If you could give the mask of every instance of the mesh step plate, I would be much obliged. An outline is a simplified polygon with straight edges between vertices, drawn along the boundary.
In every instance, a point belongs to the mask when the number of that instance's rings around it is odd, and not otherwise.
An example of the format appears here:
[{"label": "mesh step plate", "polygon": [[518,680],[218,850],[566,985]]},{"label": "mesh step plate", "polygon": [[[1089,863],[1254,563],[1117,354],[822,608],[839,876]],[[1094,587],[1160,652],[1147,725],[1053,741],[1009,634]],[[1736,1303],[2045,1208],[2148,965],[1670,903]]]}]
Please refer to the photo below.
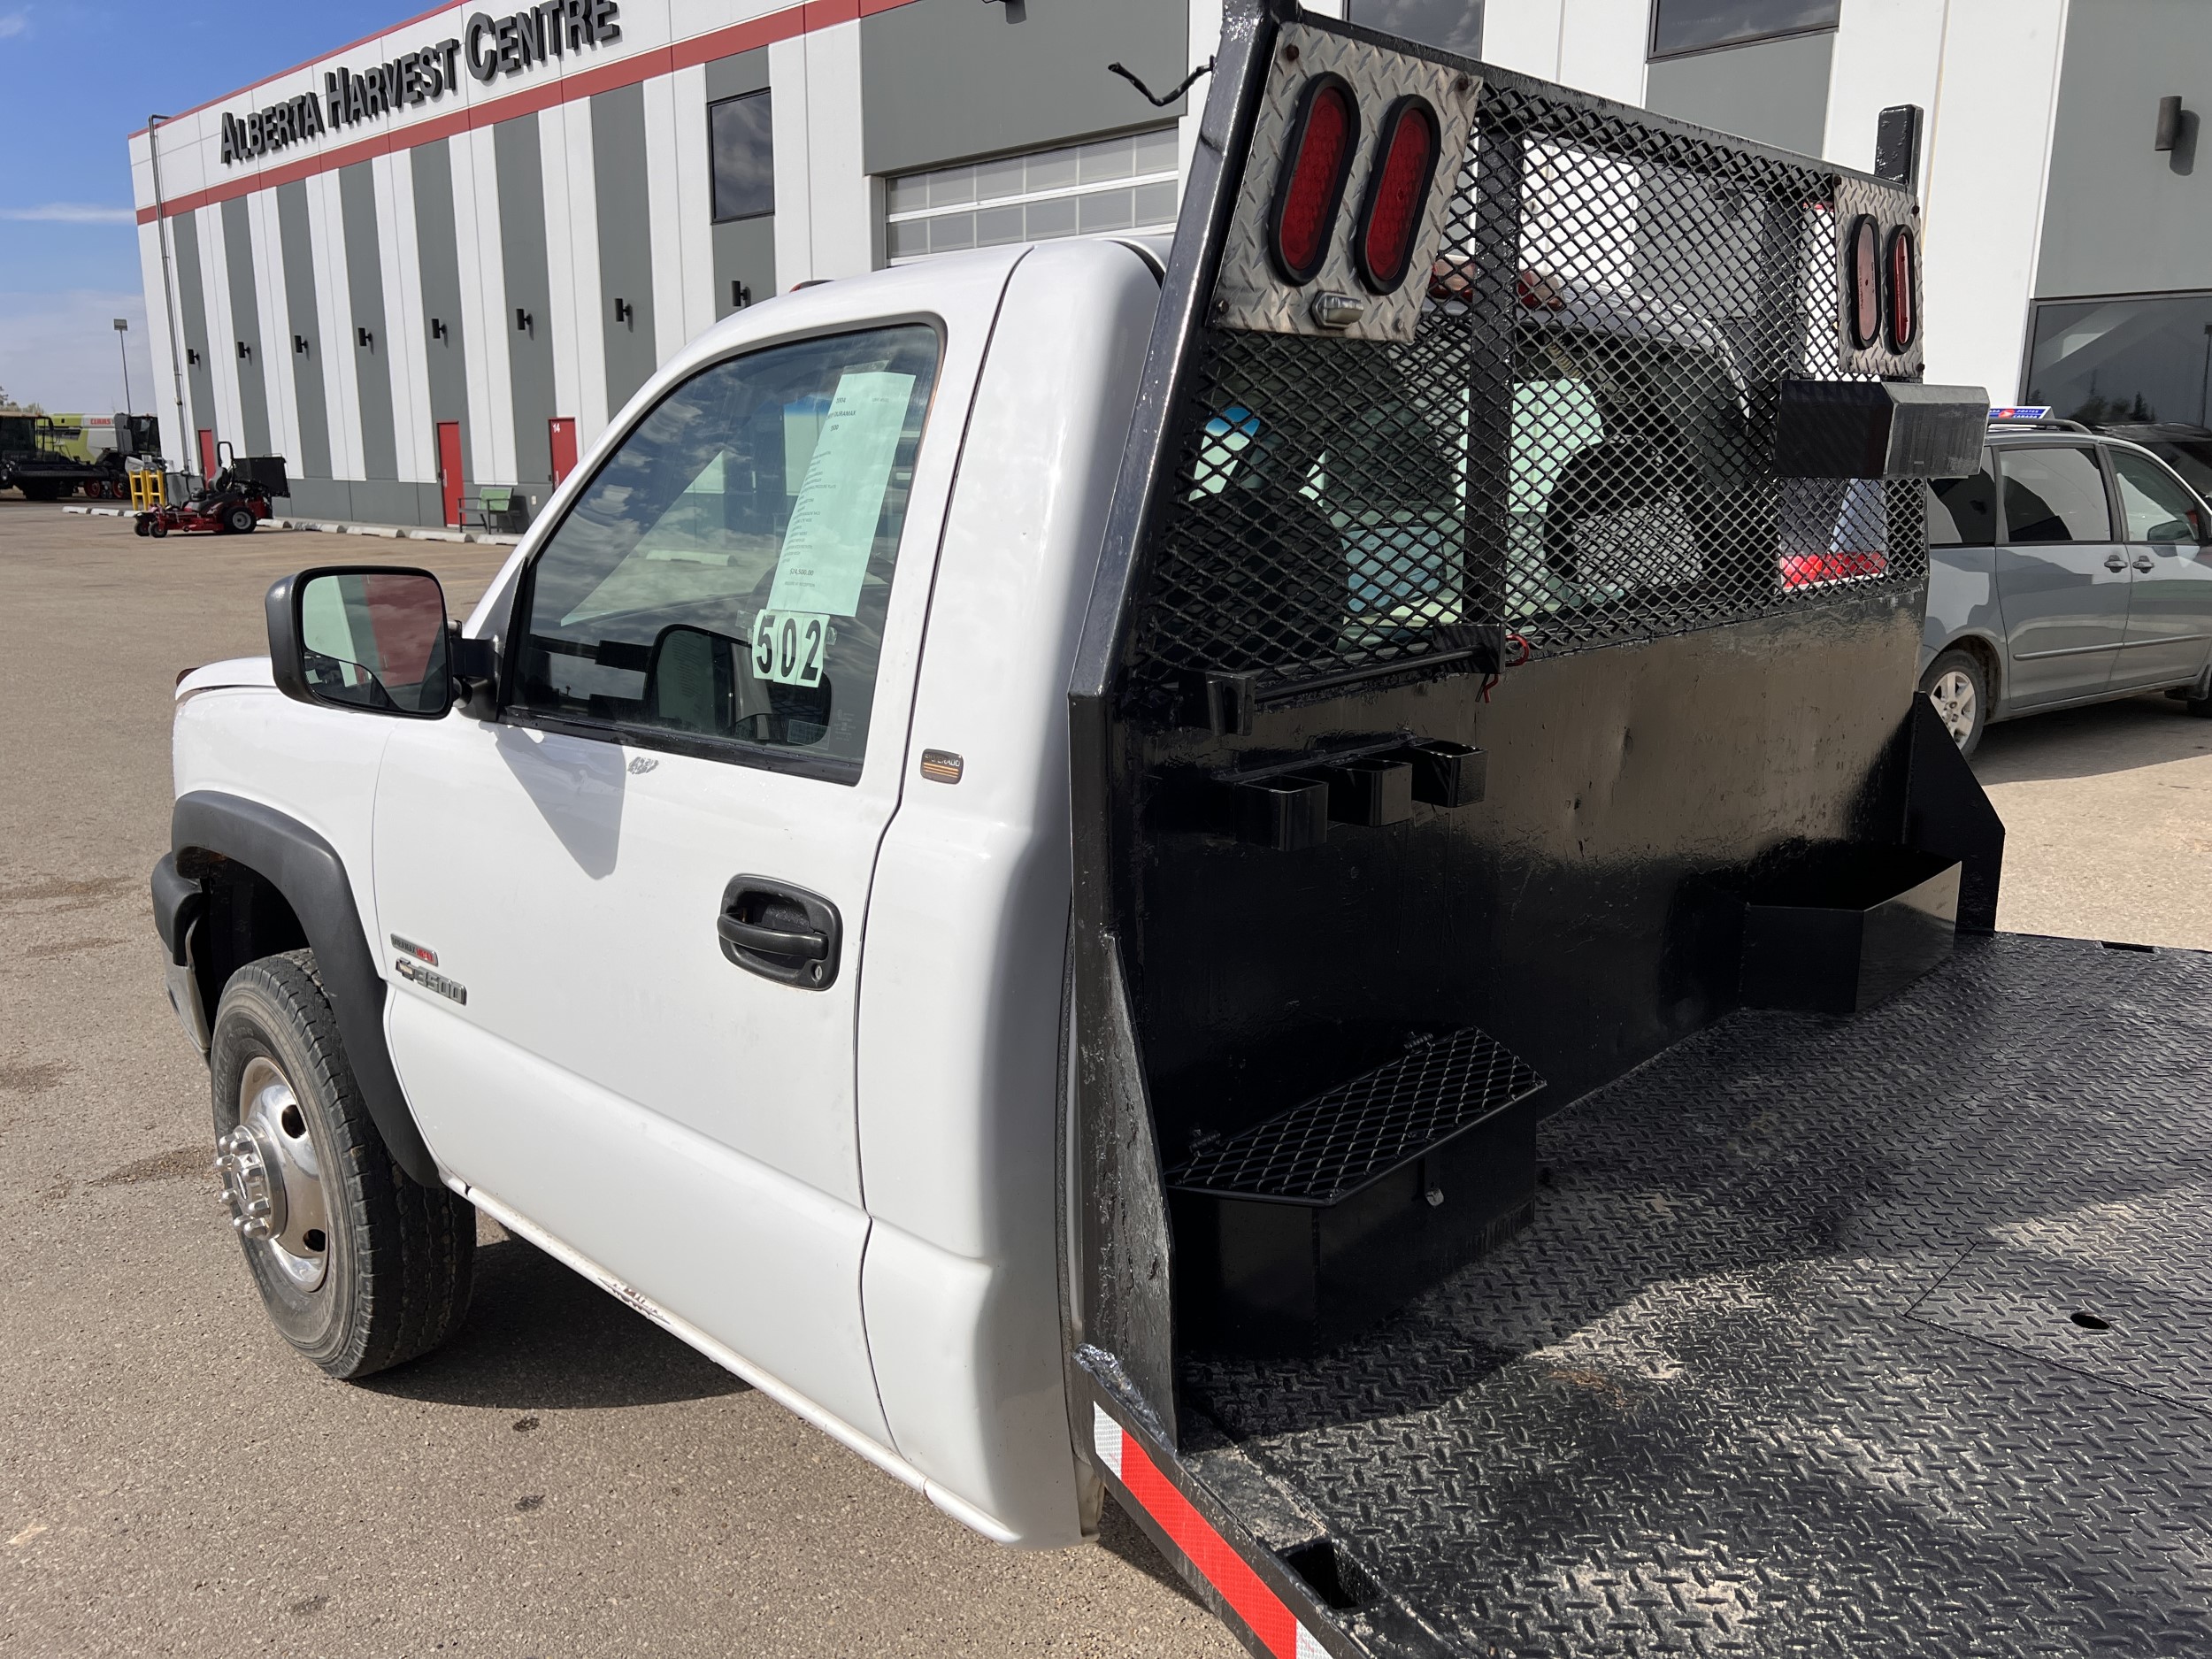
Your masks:
[{"label": "mesh step plate", "polygon": [[1168,1176],[1169,1186],[1180,1190],[1329,1205],[1451,1136],[1532,1095],[1544,1085],[1531,1067],[1479,1029],[1469,1028],[1432,1040],[1376,1069],[1225,1141],[1205,1147]]},{"label": "mesh step plate", "polygon": [[1311,1361],[1187,1360],[1183,1395],[1311,1508],[1358,1563],[1408,1602],[1453,1653],[1474,1656],[1790,1655],[1792,1659],[2212,1655],[2212,954],[2115,952],[2093,942],[2005,936],[1962,941],[1949,964],[1859,1018],[1745,1012],[1685,1043],[1540,1126],[1538,1155],[1549,1171],[1531,1229],[1374,1331]]}]

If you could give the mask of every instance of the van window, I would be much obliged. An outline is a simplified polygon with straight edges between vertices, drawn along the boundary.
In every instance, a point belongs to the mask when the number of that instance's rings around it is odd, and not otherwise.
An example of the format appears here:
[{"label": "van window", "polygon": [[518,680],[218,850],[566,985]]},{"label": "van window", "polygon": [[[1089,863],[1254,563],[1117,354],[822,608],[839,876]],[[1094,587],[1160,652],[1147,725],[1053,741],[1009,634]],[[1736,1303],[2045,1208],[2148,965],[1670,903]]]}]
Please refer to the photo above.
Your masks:
[{"label": "van window", "polygon": [[1934,480],[1931,483],[1927,527],[1930,546],[1989,546],[1994,542],[1996,522],[1996,489],[1986,457],[1983,466],[1967,478]]},{"label": "van window", "polygon": [[904,326],[785,344],[709,366],[669,393],[603,465],[525,576],[525,634],[514,698],[522,710],[641,741],[660,732],[728,743],[730,756],[790,750],[856,768],[864,757],[883,629],[913,468],[938,362],[939,337],[929,326]]},{"label": "van window", "polygon": [[2200,540],[2200,508],[2188,490],[2156,462],[2131,451],[2115,449],[2110,452],[2127,526],[2127,541],[2139,543],[2194,543]]},{"label": "van window", "polygon": [[2000,458],[2007,539],[2015,543],[2103,542],[2111,540],[2110,517],[2102,473],[2093,452],[2085,449],[2040,447],[2004,450]]}]

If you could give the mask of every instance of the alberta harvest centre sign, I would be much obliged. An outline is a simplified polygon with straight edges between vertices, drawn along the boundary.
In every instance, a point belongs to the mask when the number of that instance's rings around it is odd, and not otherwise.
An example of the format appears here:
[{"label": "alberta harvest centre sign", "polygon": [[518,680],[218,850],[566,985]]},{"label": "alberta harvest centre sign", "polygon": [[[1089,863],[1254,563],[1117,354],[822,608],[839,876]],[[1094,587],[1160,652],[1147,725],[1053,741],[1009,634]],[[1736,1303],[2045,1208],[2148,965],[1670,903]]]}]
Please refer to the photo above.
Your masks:
[{"label": "alberta harvest centre sign", "polygon": [[486,86],[568,56],[621,41],[618,0],[544,0],[541,4],[497,18],[481,12],[470,16],[462,35],[356,71],[342,65],[324,73],[322,93],[310,91],[237,117],[227,111],[221,117],[220,160],[227,165],[262,157],[341,128],[376,120],[404,107],[425,105],[458,90],[461,69]]}]

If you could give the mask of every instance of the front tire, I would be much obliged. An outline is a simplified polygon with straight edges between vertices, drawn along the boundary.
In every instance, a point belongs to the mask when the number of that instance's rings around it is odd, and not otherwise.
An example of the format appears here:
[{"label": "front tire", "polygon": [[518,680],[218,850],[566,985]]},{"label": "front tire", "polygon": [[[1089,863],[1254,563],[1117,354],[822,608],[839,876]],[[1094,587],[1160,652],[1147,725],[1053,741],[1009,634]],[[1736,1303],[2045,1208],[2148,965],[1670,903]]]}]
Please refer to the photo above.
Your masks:
[{"label": "front tire", "polygon": [[311,952],[296,951],[250,962],[234,973],[224,989],[212,1032],[211,1064],[219,1171],[248,1266],[271,1318],[285,1339],[321,1370],[342,1379],[363,1378],[435,1349],[458,1326],[469,1301],[475,1237],[473,1209],[455,1194],[416,1183],[396,1166],[362,1101]]},{"label": "front tire", "polygon": [[1975,654],[1962,649],[1949,649],[1939,655],[1924,677],[1920,689],[1930,700],[1963,757],[1972,757],[1987,727],[1990,699],[1986,672]]}]

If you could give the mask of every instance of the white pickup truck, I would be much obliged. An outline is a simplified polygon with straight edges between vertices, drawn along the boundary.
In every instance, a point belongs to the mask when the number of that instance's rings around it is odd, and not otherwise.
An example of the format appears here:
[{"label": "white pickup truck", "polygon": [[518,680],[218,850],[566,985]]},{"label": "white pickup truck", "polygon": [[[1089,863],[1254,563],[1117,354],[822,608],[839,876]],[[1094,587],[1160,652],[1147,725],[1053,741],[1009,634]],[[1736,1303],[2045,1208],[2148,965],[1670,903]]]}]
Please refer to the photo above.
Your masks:
[{"label": "white pickup truck", "polygon": [[465,1315],[476,1209],[545,1248],[991,1539],[1032,1548],[1079,1543],[1110,1489],[1256,1654],[1973,1653],[2211,1650],[2206,1367],[2187,1321],[2212,1184],[2200,958],[1993,934],[2003,832],[1913,680],[1927,575],[1923,478],[1971,469],[1986,396],[1921,386],[1917,210],[1908,190],[1256,0],[1233,0],[1174,242],[1010,246],[810,288],[731,317],[669,364],[616,419],[463,624],[419,570],[309,570],[270,591],[270,659],[213,664],[179,682],[173,849],[153,879],[174,1006],[211,1062],[218,1163],[250,1271],[283,1335],[332,1375],[357,1378],[432,1349]]}]

